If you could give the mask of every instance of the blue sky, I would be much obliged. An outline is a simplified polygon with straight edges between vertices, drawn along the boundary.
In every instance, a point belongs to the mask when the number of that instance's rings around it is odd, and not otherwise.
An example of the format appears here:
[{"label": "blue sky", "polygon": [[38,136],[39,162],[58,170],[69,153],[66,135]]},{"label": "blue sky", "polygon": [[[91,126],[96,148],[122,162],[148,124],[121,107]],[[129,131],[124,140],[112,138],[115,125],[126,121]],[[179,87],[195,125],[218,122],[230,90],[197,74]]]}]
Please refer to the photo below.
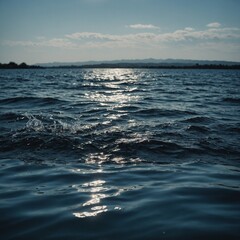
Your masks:
[{"label": "blue sky", "polygon": [[24,61],[30,64],[47,62],[60,61],[68,62],[75,61],[155,58],[163,59],[169,58],[240,61],[240,0],[234,0],[128,0],[0,0],[0,62],[14,61],[19,63]]}]

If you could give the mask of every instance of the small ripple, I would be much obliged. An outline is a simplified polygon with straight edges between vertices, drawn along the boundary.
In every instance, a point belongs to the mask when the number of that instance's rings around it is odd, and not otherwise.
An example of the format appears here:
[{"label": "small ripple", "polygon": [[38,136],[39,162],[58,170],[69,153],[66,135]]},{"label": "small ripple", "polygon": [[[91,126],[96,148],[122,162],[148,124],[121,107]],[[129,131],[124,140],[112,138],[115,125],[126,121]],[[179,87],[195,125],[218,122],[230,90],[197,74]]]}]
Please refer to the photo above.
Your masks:
[{"label": "small ripple", "polygon": [[232,103],[237,103],[235,104],[240,103],[240,98],[234,97],[229,97],[221,99],[225,102]]},{"label": "small ripple", "polygon": [[207,117],[197,116],[198,117],[194,117],[188,118],[182,121],[182,122],[193,123],[209,123],[213,121],[213,119]]},{"label": "small ripple", "polygon": [[10,121],[13,120],[17,120],[26,119],[26,116],[25,115],[20,113],[7,112],[5,113],[0,114],[0,120],[6,121],[6,120]]},{"label": "small ripple", "polygon": [[187,127],[187,131],[193,132],[197,132],[206,134],[206,133],[210,132],[210,129],[204,126],[190,125],[191,126]]},{"label": "small ripple", "polygon": [[151,109],[145,109],[136,111],[136,115],[147,117],[157,116],[161,117],[162,116],[166,117],[175,116],[173,117],[182,116],[195,114],[194,112],[185,110],[170,109],[163,109],[153,108]]},{"label": "small ripple", "polygon": [[17,104],[24,104],[29,105],[34,104],[41,105],[45,105],[61,103],[66,102],[55,98],[48,97],[44,98],[36,97],[16,97],[14,98],[8,98],[2,99],[0,100],[0,104],[6,105]]}]

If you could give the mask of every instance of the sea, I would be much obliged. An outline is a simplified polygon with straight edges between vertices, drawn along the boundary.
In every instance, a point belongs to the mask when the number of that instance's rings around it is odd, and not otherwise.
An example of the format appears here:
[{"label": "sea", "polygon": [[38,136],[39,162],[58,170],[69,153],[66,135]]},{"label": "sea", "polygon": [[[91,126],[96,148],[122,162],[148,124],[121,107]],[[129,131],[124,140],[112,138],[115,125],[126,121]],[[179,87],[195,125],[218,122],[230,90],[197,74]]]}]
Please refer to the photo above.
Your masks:
[{"label": "sea", "polygon": [[240,239],[240,70],[159,69],[76,68],[31,69],[0,70],[0,240],[24,240],[29,239],[40,240],[83,240],[88,239],[105,240],[112,239],[116,240],[135,239],[165,240],[181,239],[185,240],[210,239]]}]

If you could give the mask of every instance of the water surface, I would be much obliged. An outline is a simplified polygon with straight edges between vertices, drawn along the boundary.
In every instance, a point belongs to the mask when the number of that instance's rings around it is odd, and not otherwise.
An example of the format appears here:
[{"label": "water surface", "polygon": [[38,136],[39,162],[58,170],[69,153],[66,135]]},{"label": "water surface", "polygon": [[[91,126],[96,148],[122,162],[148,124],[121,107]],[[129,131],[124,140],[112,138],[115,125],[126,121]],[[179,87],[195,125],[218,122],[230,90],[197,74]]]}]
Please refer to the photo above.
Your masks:
[{"label": "water surface", "polygon": [[240,235],[240,167],[239,163],[240,157],[239,143],[240,137],[240,71],[218,70],[195,70],[93,69],[39,69],[35,70],[0,70],[0,225],[1,239],[204,239],[239,239]]}]

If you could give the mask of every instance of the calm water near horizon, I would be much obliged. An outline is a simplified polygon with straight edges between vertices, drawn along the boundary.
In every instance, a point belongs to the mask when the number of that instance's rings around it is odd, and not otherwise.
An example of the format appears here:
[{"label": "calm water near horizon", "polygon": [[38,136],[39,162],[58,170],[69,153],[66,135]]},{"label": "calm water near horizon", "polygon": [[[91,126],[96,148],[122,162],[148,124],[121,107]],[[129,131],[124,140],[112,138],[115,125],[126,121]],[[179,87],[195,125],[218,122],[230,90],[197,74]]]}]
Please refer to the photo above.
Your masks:
[{"label": "calm water near horizon", "polygon": [[159,239],[240,239],[240,71],[228,70],[108,69],[37,69],[35,70],[0,70],[0,235],[1,239]]}]

